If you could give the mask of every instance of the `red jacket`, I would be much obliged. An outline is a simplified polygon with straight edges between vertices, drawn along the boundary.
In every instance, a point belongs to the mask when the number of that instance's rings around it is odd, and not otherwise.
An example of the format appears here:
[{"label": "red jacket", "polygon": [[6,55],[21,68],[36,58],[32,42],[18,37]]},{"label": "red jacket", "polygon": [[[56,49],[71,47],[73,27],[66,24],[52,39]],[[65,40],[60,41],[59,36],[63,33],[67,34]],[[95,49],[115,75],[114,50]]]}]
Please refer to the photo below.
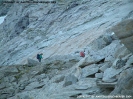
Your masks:
[{"label": "red jacket", "polygon": [[85,57],[85,54],[82,50],[80,53],[80,57]]}]

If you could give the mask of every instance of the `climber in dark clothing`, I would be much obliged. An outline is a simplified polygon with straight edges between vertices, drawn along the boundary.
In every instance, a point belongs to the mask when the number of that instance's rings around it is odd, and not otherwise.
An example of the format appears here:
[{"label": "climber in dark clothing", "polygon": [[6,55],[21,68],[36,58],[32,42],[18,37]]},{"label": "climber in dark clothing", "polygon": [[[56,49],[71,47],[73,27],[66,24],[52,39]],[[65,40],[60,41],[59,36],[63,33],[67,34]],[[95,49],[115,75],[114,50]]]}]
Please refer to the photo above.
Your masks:
[{"label": "climber in dark clothing", "polygon": [[37,58],[40,63],[42,61],[40,60],[44,57],[42,57],[43,53],[39,54],[37,54]]}]

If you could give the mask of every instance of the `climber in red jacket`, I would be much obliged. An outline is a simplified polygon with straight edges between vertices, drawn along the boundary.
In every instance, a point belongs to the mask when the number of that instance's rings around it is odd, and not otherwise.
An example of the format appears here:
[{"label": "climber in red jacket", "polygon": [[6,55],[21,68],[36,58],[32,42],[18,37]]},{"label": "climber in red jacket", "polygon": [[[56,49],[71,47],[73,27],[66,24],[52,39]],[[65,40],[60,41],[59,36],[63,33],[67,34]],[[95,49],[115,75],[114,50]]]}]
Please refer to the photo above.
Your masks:
[{"label": "climber in red jacket", "polygon": [[85,57],[85,54],[82,50],[80,53],[80,57]]}]

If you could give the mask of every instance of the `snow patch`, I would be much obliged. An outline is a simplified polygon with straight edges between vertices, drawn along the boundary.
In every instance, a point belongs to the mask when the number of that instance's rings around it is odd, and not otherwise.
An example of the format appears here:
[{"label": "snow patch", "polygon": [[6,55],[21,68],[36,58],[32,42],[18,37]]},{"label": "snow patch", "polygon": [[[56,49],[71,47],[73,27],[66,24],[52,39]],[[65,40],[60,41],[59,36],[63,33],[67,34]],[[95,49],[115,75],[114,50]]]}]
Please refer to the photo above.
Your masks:
[{"label": "snow patch", "polygon": [[0,24],[2,24],[6,16],[2,16],[1,18],[0,16]]}]

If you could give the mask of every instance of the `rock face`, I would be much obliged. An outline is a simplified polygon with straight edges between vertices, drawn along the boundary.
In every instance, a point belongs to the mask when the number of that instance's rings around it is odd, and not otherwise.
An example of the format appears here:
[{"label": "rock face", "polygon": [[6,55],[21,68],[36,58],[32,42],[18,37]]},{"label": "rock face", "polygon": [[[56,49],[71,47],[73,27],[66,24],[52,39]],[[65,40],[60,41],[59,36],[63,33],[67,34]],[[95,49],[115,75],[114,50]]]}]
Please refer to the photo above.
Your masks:
[{"label": "rock face", "polygon": [[118,37],[125,46],[132,52],[133,52],[133,45],[132,47],[133,41],[133,20],[131,19],[127,20],[125,20],[121,22],[115,26],[114,25],[113,30]]},{"label": "rock face", "polygon": [[[91,0],[75,0],[71,1],[65,0],[57,0],[57,3],[36,3],[38,4],[30,3],[14,3],[10,8],[3,23],[0,26],[0,52],[2,52],[0,55],[0,65],[24,64],[27,64],[27,59],[30,58],[36,60],[36,53],[44,53],[43,59],[47,59],[46,58],[58,55],[64,55],[73,54],[78,51],[82,50],[88,46],[91,46],[91,49],[97,50],[110,43],[112,38],[104,34],[103,40],[101,36],[102,45],[99,44],[100,39],[94,42],[98,37],[107,32],[108,29],[125,19],[133,18],[132,13],[133,6],[132,5],[132,0],[129,0],[120,2],[119,0],[115,1],[115,0],[111,1]],[[97,47],[94,45],[98,45]],[[93,9],[90,8],[93,7]]]},{"label": "rock face", "polygon": [[113,92],[111,92],[111,95],[117,95],[115,94],[124,95],[129,95],[131,99],[133,96],[132,97],[133,93],[133,86],[132,88],[133,84],[132,81],[133,83],[133,78],[132,73],[133,75],[133,69],[128,69],[124,71],[120,74],[120,78],[118,79],[118,83],[115,88]]},{"label": "rock face", "polygon": [[[115,95],[119,94],[124,95],[129,92],[130,93],[126,95],[132,95],[132,79],[130,79],[132,74],[132,62],[133,64],[132,57],[133,55],[121,44],[119,40],[112,40],[112,42],[108,45],[98,50],[97,51],[101,53],[109,52],[111,49],[108,48],[112,48],[112,52],[111,53],[113,58],[108,58],[108,61],[105,60],[107,56],[105,53],[102,57],[104,59],[97,61],[97,59],[93,59],[96,61],[84,66],[84,62],[86,63],[89,61],[85,59],[83,63],[82,60],[88,57],[99,57],[99,54],[98,54],[91,52],[87,53],[85,58],[82,59],[80,57],[75,58],[71,56],[54,56],[50,58],[45,59],[45,61],[41,63],[37,62],[34,60],[29,59],[30,64],[25,65],[3,66],[0,67],[0,98],[3,99],[7,98],[10,99],[26,99],[26,98],[30,99],[34,98],[35,99],[41,99],[39,98],[43,97],[46,99],[62,99],[77,98],[92,95],[90,96],[101,95]],[[121,53],[115,53],[121,49],[122,48],[125,50],[126,54],[122,55]],[[117,62],[121,59],[117,59],[120,55],[122,62]],[[90,45],[89,47],[86,47],[86,49],[90,49]],[[120,68],[115,68],[118,66]],[[129,80],[128,84],[127,80]]]},{"label": "rock face", "polygon": [[[45,99],[74,99],[78,98],[81,99],[85,97],[94,99],[96,95],[125,95],[123,96],[130,95],[131,99],[133,94],[132,82],[133,82],[132,76],[133,72],[133,55],[131,52],[130,47],[128,47],[126,42],[123,42],[123,38],[130,42],[133,39],[128,39],[130,34],[132,38],[133,0],[125,0],[121,1],[117,0],[63,0],[57,0],[56,3],[40,3],[36,4],[30,3],[21,4],[15,3],[13,4],[8,12],[4,21],[0,26],[0,85],[0,99],[42,99],[42,97]],[[43,58],[41,63],[38,62],[36,58],[37,53],[43,53]],[[79,52],[81,51],[85,51],[85,57],[80,57]],[[116,29],[117,25],[119,27]]]},{"label": "rock face", "polygon": [[11,3],[6,3],[5,5],[4,0],[1,0],[0,3],[0,16],[4,16],[8,13],[9,9],[12,5]]}]

